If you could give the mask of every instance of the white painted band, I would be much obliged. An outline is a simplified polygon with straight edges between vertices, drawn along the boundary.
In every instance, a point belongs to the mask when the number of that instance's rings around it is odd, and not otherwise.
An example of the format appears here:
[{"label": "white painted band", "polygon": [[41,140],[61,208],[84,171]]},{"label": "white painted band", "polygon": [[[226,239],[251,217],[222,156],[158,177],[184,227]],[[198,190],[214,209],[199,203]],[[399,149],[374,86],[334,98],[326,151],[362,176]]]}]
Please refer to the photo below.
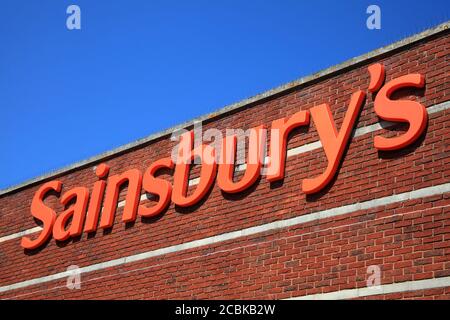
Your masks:
[{"label": "white painted band", "polygon": [[[448,183],[403,193],[380,198],[312,213],[288,219],[277,221],[209,237],[158,249],[95,264],[83,267],[79,269],[80,273],[84,273],[91,272],[139,261],[154,257],[168,254],[190,249],[194,249],[203,246],[253,235],[263,232],[271,231],[317,220],[343,215],[361,210],[371,209],[376,207],[409,200],[417,199],[450,192],[450,183]],[[0,287],[0,292],[8,291],[23,288],[29,286],[64,278],[72,274],[70,270],[50,275],[28,280]]]},{"label": "white painted band", "polygon": [[31,228],[23,231],[12,234],[6,236],[0,237],[0,243],[24,236],[30,234],[41,231],[42,229],[42,227],[38,226]]},{"label": "white painted band", "polygon": [[290,298],[285,300],[334,300],[351,299],[370,296],[414,291],[431,289],[449,287],[450,285],[450,277],[443,277],[439,278],[436,278],[402,282],[398,283],[386,284],[377,286],[357,288],[325,293],[316,294],[297,297]]}]

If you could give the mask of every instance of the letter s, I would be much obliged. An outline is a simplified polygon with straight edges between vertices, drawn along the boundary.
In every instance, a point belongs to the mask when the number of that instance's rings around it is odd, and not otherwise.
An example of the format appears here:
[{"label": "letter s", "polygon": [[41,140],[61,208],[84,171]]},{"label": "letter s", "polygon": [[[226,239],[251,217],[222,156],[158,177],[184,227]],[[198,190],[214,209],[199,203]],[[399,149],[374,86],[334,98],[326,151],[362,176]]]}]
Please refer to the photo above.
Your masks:
[{"label": "letter s", "polygon": [[31,212],[32,216],[43,222],[43,229],[39,236],[36,239],[32,240],[28,237],[22,237],[21,242],[21,246],[26,249],[35,249],[41,245],[51,236],[53,225],[56,219],[56,212],[44,204],[43,200],[47,193],[51,190],[53,190],[57,192],[61,192],[62,183],[59,181],[50,181],[41,186],[33,198],[31,206]]},{"label": "letter s", "polygon": [[138,214],[143,217],[152,217],[157,215],[161,213],[169,204],[171,199],[172,187],[169,181],[159,178],[157,178],[154,176],[157,171],[161,169],[168,169],[172,170],[175,165],[171,158],[165,158],[157,161],[152,164],[144,173],[142,185],[144,190],[148,193],[154,194],[158,196],[157,204],[151,207],[148,207],[142,204],[138,208]]},{"label": "letter s", "polygon": [[388,138],[377,136],[374,139],[374,146],[379,150],[397,150],[403,148],[412,143],[422,134],[425,129],[428,118],[426,108],[418,102],[405,100],[391,100],[390,97],[397,89],[408,87],[412,87],[423,88],[425,83],[424,75],[418,74],[409,74],[392,80],[382,87],[375,99],[374,104],[375,113],[381,118],[388,121],[401,122],[409,123],[409,128],[406,133],[398,137]]}]

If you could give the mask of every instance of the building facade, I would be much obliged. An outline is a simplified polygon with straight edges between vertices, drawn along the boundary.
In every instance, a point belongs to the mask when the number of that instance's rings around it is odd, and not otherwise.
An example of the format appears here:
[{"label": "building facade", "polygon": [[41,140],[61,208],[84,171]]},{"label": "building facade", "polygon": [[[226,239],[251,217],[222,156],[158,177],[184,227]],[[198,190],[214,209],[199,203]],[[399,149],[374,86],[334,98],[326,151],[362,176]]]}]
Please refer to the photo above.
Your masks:
[{"label": "building facade", "polygon": [[[450,298],[450,80],[450,43],[449,24],[445,23],[401,41],[225,108],[201,118],[203,132],[212,129],[225,135],[226,129],[281,128],[280,166],[268,174],[263,172],[267,162],[257,166],[239,164],[228,179],[225,165],[204,163],[191,167],[170,163],[172,152],[179,141],[171,141],[171,134],[178,129],[194,129],[192,121],[71,166],[2,191],[0,195],[0,299],[370,299]],[[275,154],[275,135],[268,130],[269,154]]]}]

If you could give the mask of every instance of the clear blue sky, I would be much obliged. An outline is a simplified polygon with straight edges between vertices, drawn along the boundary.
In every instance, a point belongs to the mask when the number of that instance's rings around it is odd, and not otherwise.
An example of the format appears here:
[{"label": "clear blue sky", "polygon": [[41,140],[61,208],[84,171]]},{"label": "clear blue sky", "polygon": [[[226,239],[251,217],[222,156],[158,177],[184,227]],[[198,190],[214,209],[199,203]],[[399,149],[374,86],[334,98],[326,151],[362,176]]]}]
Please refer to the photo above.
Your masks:
[{"label": "clear blue sky", "polygon": [[[393,42],[449,19],[449,0],[407,1],[304,1],[298,0],[282,1],[195,1],[117,0],[113,1],[87,0],[1,0],[0,8],[0,188],[4,188],[122,145],[269,89]],[[382,30],[366,29],[366,8],[371,4],[380,5],[382,13]],[[66,9],[72,3],[81,7],[81,30],[67,30],[66,25]]]}]

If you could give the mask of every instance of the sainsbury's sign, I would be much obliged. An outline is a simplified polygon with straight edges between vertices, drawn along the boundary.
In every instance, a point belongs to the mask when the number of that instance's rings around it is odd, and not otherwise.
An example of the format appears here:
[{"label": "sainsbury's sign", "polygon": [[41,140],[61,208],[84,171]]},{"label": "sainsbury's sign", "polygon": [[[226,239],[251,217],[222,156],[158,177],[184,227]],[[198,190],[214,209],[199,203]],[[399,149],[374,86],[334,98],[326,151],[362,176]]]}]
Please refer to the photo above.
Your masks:
[{"label": "sainsbury's sign", "polygon": [[[26,249],[37,249],[50,238],[61,241],[100,229],[112,228],[117,207],[120,187],[128,183],[122,218],[123,223],[134,221],[138,215],[142,217],[152,217],[162,213],[172,203],[181,207],[193,206],[205,197],[215,181],[220,189],[227,193],[239,193],[253,185],[262,174],[268,181],[273,182],[283,179],[285,172],[285,163],[288,135],[296,128],[314,123],[328,162],[325,171],[317,176],[302,180],[302,191],[307,194],[312,194],[321,190],[333,179],[342,160],[345,148],[349,143],[352,131],[357,127],[356,121],[364,103],[366,92],[361,89],[352,94],[341,127],[337,130],[330,108],[327,104],[322,104],[273,121],[270,130],[270,145],[267,158],[265,150],[268,132],[262,125],[249,130],[248,136],[249,140],[245,171],[238,181],[234,179],[238,138],[236,134],[229,134],[216,145],[202,143],[195,145],[194,131],[187,131],[180,135],[179,143],[170,157],[160,159],[151,164],[143,173],[137,169],[130,169],[120,174],[109,176],[109,166],[104,163],[97,166],[95,173],[99,180],[94,183],[91,193],[86,186],[72,188],[61,195],[59,201],[66,208],[58,214],[43,202],[50,192],[61,193],[62,181],[54,180],[43,184],[34,195],[31,206],[31,215],[42,223],[42,230],[36,238],[25,236],[21,239],[21,246]],[[376,94],[374,102],[374,110],[378,117],[384,120],[409,124],[406,133],[393,137],[374,136],[374,147],[379,150],[397,150],[412,144],[423,132],[428,120],[426,108],[418,102],[409,100],[391,100],[392,94],[402,88],[423,88],[425,84],[424,76],[420,74],[409,74],[396,78],[385,83],[385,70],[383,65],[377,63],[368,67],[370,78],[368,91]],[[197,186],[188,196],[189,178],[192,163],[197,159],[201,163]],[[140,196],[142,191],[155,196],[155,200],[151,205],[140,203]],[[173,183],[155,175],[163,169],[173,170]]]}]

